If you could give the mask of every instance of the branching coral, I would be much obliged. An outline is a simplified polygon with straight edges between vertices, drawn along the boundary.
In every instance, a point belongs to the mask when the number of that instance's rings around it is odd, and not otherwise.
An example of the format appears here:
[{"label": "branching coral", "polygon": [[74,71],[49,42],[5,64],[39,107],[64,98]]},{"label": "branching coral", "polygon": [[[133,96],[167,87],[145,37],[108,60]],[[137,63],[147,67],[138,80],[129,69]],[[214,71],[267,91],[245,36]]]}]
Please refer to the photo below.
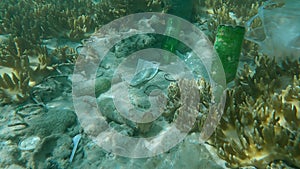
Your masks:
[{"label": "branching coral", "polygon": [[[195,10],[195,16],[194,20],[200,24],[200,28],[204,31],[212,42],[214,43],[217,31],[217,27],[221,24],[226,24],[233,25],[244,26],[247,21],[253,16],[257,14],[259,7],[267,0],[258,0],[260,1],[252,0],[243,2],[232,0],[222,1],[224,0],[207,0],[203,1],[196,1]],[[258,54],[258,45],[254,43],[249,41],[245,41],[242,50],[242,54],[248,58],[252,58]],[[252,24],[253,28],[258,26],[261,25],[261,20],[255,19]]]},{"label": "branching coral", "polygon": [[[288,61],[278,66],[276,62],[264,56],[256,57],[256,68],[252,72],[247,64],[239,75],[236,81],[236,85],[232,89],[228,89],[224,113],[218,126],[214,133],[207,142],[214,147],[219,157],[223,159],[227,162],[227,166],[231,168],[250,166],[254,166],[258,168],[265,168],[271,165],[275,161],[282,161],[292,166],[300,167],[300,128],[299,130],[300,122],[300,66],[299,62],[292,62]],[[211,101],[211,90],[209,84],[202,79],[197,82],[200,93],[199,113],[195,127],[192,131],[201,131],[204,120],[206,119]],[[180,92],[177,83],[169,85],[169,101],[167,105],[169,112],[165,111],[165,117],[171,122],[179,112],[181,104],[179,100],[181,92]]]},{"label": "branching coral", "polygon": [[[218,150],[219,156],[227,161],[229,166],[233,167],[250,166],[255,166],[258,168],[265,168],[270,163],[275,160],[282,160],[292,165],[299,166],[299,160],[300,156],[299,151],[299,137],[300,137],[298,128],[300,120],[296,117],[299,111],[294,105],[283,100],[284,96],[277,94],[275,94],[266,100],[261,97],[255,100],[249,96],[247,96],[245,101],[240,105],[236,105],[232,99],[231,103],[228,107],[215,136],[212,141]],[[227,94],[229,98],[237,97],[237,92],[232,91]]]},{"label": "branching coral", "polygon": [[[60,64],[74,61],[74,57],[76,56],[76,52],[67,48],[59,48],[50,53],[47,50],[46,46],[41,46],[33,47],[30,49],[26,49],[25,41],[21,38],[16,38],[8,40],[7,44],[2,44],[0,47],[0,66],[6,68],[1,70],[0,86],[1,98],[0,103],[23,102],[28,98],[30,91],[31,87],[40,82],[47,76],[51,74]],[[59,60],[61,61],[54,61]]]},{"label": "branching coral", "polygon": [[29,81],[29,77],[25,74],[19,74],[17,77],[15,73],[11,73],[13,74],[11,76],[6,73],[5,73],[1,76],[0,77],[0,102],[4,103],[15,102],[20,102],[24,101],[28,98],[29,94],[29,84],[28,86]]},{"label": "branching coral", "polygon": [[30,89],[29,82],[30,78],[29,75],[30,69],[31,71],[29,64],[29,59],[27,55],[25,55],[26,52],[18,45],[20,45],[19,40],[21,39],[15,39],[14,41],[15,43],[11,46],[9,45],[5,46],[1,46],[0,55],[0,66],[6,67],[10,69],[11,69],[11,75],[10,75],[5,71],[1,77],[0,78],[1,83],[0,86],[1,100],[0,102],[4,103],[15,102],[21,102],[25,100],[29,95],[29,87]]},{"label": "branching coral", "polygon": [[[100,2],[96,2],[88,0],[63,1],[53,0],[46,1],[44,0],[30,0],[26,1],[8,0],[0,1],[1,10],[0,11],[0,34],[6,35],[10,37],[7,43],[1,44],[0,55],[0,66],[5,67],[5,71],[2,69],[6,74],[2,76],[2,84],[1,89],[4,103],[14,102],[19,99],[11,99],[20,94],[24,95],[20,101],[25,99],[31,87],[40,82],[54,70],[60,71],[58,67],[74,62],[76,58],[76,53],[72,47],[60,47],[56,46],[56,49],[50,49],[49,46],[43,46],[46,39],[59,39],[63,41],[72,41],[79,42],[86,38],[98,28],[103,25],[115,19],[132,13],[148,11],[154,11],[159,12],[163,11],[163,2],[159,0],[148,0],[144,1],[136,0],[125,0],[127,1],[116,0],[112,1],[108,0],[104,0]],[[23,75],[29,76],[25,81]]]},{"label": "branching coral", "polygon": [[98,3],[88,0],[65,1],[63,2],[56,0],[45,1],[41,0],[17,1],[18,0],[5,0],[0,2],[0,6],[5,10],[0,10],[0,17],[3,18],[0,22],[1,25],[0,30],[0,34],[10,34],[24,38],[30,42],[36,43],[42,38],[50,38],[57,37],[66,38],[73,41],[79,41],[86,38],[98,28],[103,25],[115,19],[132,13],[150,11],[154,11],[159,12],[163,10],[161,1],[155,1],[149,0],[145,1],[133,0],[125,0],[127,1],[116,0],[112,1],[108,0],[104,0]]},{"label": "branching coral", "polygon": [[66,1],[62,2],[53,0],[45,2],[37,0],[21,1],[11,0],[7,3],[6,0],[0,2],[0,4],[5,10],[0,11],[0,16],[4,19],[0,22],[2,26],[1,33],[6,34],[10,33],[14,36],[22,37],[33,43],[40,41],[40,38],[47,38],[55,36],[58,37],[68,38],[72,40],[77,40],[82,37],[84,37],[84,33],[93,32],[96,26],[95,21],[91,19],[92,15],[88,9],[93,5],[92,1],[83,1],[79,0],[73,1]]},{"label": "branching coral", "polygon": [[[218,1],[212,0],[204,0],[206,1],[202,1],[198,2],[198,6],[201,6],[202,8],[195,9],[197,14],[195,18],[197,22],[202,22],[201,20],[206,14],[207,18],[208,29],[213,32],[212,33],[210,38],[214,38],[216,34],[216,29],[218,25],[223,24],[227,24],[238,25],[243,26],[245,23],[247,21],[258,12],[258,8],[264,1],[265,0],[254,1],[256,0],[246,1],[242,3],[232,0],[227,1],[217,0]],[[258,24],[260,23],[256,23],[254,24]]]},{"label": "branching coral", "polygon": [[273,161],[278,160],[282,160],[290,165],[300,167],[300,153],[299,149],[300,145],[300,111],[299,107],[300,99],[300,89],[299,85],[300,79],[299,73],[300,67],[298,62],[290,63],[291,65],[299,65],[296,68],[290,67],[290,71],[298,70],[291,75],[289,71],[284,71],[282,67],[278,66],[274,62],[264,57],[258,57],[256,64],[256,68],[255,72],[251,72],[247,65],[237,81],[237,86],[233,89],[228,91],[227,96],[227,100],[225,112],[219,126],[210,141],[216,148],[220,157],[228,162],[229,166],[233,167],[250,166],[254,166],[258,168],[264,168]]}]

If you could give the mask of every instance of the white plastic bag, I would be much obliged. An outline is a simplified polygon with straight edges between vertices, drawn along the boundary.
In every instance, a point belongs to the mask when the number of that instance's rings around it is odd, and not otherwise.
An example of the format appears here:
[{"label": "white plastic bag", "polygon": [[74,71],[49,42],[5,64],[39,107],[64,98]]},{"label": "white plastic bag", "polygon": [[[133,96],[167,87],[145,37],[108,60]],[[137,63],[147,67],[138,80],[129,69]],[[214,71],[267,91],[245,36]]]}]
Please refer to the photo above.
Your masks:
[{"label": "white plastic bag", "polygon": [[[298,60],[300,57],[300,0],[274,0],[268,2],[259,8],[258,14],[253,17],[247,22],[246,26],[248,30],[245,36],[246,39],[252,41],[256,43],[260,46],[262,52],[267,55],[271,57],[275,57],[276,61],[280,61],[288,58],[292,60]],[[256,28],[252,28],[251,25],[254,19],[258,18],[262,21],[262,26]],[[279,7],[273,7],[277,5]]]}]

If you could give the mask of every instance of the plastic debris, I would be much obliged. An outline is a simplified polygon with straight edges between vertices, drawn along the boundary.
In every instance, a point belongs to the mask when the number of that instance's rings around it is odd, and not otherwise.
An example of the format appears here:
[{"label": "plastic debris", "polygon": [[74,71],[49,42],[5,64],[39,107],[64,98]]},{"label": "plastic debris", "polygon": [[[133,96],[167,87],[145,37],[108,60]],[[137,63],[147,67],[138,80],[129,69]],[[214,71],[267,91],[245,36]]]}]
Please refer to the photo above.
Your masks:
[{"label": "plastic debris", "polygon": [[40,137],[36,136],[31,136],[21,141],[20,142],[18,146],[20,150],[22,150],[26,151],[35,149],[38,144],[40,141]]},{"label": "plastic debris", "polygon": [[159,66],[159,63],[149,61],[141,59],[139,59],[135,74],[132,79],[130,83],[131,86],[137,86],[146,82],[150,80],[157,74]]},{"label": "plastic debris", "polygon": [[81,138],[81,134],[77,134],[79,135],[74,136],[72,140],[73,140],[73,146],[74,144],[72,151],[69,161],[72,162],[76,151]]},{"label": "plastic debris", "polygon": [[228,83],[234,79],[237,71],[237,69],[239,62],[240,54],[244,37],[245,32],[245,28],[240,26],[220,25],[219,24],[217,31],[216,39],[214,45],[215,48],[222,62],[224,69],[227,83]]},{"label": "plastic debris", "polygon": [[[247,22],[246,26],[248,30],[246,34],[245,38],[256,43],[260,46],[262,52],[267,55],[271,57],[275,57],[276,61],[284,60],[288,58],[292,60],[296,60],[300,58],[300,15],[299,11],[300,7],[300,0],[273,0],[268,2],[259,8],[258,14],[253,17]],[[255,19],[260,19],[262,24],[261,26],[252,29],[252,24]]]}]

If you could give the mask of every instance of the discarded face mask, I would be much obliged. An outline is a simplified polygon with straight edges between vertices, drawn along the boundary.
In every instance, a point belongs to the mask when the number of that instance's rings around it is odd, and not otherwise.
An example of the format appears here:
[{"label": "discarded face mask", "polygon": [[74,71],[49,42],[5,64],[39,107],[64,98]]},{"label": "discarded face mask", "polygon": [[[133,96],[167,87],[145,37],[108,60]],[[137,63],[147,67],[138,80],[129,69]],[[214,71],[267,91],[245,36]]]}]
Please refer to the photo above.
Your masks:
[{"label": "discarded face mask", "polygon": [[[300,0],[272,0],[274,1],[269,1],[258,9],[258,14],[251,18],[246,24],[247,32],[245,36],[246,39],[256,43],[259,45],[262,52],[263,53],[271,57],[275,57],[276,61],[281,61],[287,59],[294,60],[298,60],[300,57],[300,11],[299,13],[300,5]],[[258,18],[261,20],[262,25],[258,27],[254,28],[251,27],[253,21]]]}]

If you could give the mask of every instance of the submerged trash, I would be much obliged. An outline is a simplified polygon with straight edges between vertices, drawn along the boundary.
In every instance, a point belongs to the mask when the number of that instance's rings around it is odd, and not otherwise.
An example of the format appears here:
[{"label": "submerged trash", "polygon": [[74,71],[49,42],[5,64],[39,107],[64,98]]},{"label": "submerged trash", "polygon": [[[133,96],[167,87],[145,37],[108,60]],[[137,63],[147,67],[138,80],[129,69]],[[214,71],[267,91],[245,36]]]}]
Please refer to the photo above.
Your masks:
[{"label": "submerged trash", "polygon": [[234,79],[236,74],[239,62],[240,54],[244,37],[245,32],[245,28],[240,26],[223,25],[219,25],[217,31],[216,39],[214,44],[214,48],[215,48],[222,62],[224,69],[227,83],[228,83]]},{"label": "submerged trash", "polygon": [[[258,44],[264,54],[266,54],[271,57],[275,57],[276,61],[284,60],[288,58],[292,60],[297,60],[300,56],[300,15],[299,11],[300,7],[300,0],[272,0],[274,1],[269,1],[258,10],[258,14],[253,17],[247,22],[246,26],[248,30],[245,38]],[[256,18],[260,18],[262,25],[255,28],[250,27]]]},{"label": "submerged trash", "polygon": [[150,80],[157,74],[159,66],[159,63],[152,62],[141,59],[139,59],[138,62],[137,69],[136,67],[136,72],[130,83],[131,86],[137,86],[146,82]]},{"label": "submerged trash", "polygon": [[40,137],[36,136],[31,136],[21,141],[20,142],[18,146],[19,149],[22,150],[31,150],[35,149],[38,144],[40,141]]},{"label": "submerged trash", "polygon": [[80,140],[81,138],[81,134],[76,134],[78,135],[74,136],[72,140],[73,140],[73,147],[72,152],[70,157],[69,162],[72,162],[76,151]]}]

